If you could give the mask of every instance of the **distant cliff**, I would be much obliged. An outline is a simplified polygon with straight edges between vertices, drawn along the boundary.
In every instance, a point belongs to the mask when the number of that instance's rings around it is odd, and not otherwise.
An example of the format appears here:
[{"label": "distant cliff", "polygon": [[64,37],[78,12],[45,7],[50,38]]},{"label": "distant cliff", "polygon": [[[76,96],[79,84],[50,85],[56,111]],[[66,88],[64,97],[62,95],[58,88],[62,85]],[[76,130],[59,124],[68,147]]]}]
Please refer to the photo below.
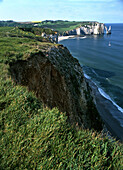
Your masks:
[{"label": "distant cliff", "polygon": [[94,34],[97,35],[104,34],[104,30],[105,26],[103,23],[93,22],[91,23],[88,24],[90,25],[82,25],[81,27],[81,25],[78,27],[72,30],[66,31],[65,31],[63,35],[90,35]]},{"label": "distant cliff", "polygon": [[19,60],[14,63],[10,63],[10,70],[12,77],[17,83],[28,87],[30,91],[34,91],[36,95],[44,104],[46,106],[50,108],[57,107],[61,111],[67,113],[68,119],[72,124],[76,124],[81,126],[85,128],[93,128],[97,130],[102,130],[103,124],[94,104],[93,99],[91,95],[91,91],[89,86],[86,82],[84,78],[82,69],[77,59],[73,58],[67,48],[60,45],[56,45],[58,46],[53,46],[46,50],[31,54],[29,58],[25,60]]}]

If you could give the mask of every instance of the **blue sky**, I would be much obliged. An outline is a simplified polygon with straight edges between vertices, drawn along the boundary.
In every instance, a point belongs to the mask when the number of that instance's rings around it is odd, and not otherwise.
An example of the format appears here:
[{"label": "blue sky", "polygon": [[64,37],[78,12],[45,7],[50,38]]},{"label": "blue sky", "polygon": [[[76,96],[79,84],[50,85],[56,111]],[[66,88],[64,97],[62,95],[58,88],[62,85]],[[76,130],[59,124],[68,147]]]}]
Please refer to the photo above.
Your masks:
[{"label": "blue sky", "polygon": [[97,21],[107,23],[123,23],[123,0],[0,0],[0,20],[5,20],[26,21],[40,21],[48,19],[55,20],[61,19],[64,20],[86,21]]}]

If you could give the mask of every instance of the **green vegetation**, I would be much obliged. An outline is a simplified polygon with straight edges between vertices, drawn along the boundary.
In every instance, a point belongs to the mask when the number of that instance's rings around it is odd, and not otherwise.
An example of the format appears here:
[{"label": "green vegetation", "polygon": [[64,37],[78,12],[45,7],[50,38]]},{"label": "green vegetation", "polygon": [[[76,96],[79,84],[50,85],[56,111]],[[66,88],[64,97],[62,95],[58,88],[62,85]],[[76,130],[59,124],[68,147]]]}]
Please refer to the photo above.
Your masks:
[{"label": "green vegetation", "polygon": [[57,44],[51,44],[48,40],[43,38],[39,35],[36,34],[38,34],[37,31],[41,30],[37,28],[33,28],[30,32],[24,31],[18,28],[8,27],[0,27],[0,63],[2,62],[7,63],[13,62],[19,59],[23,59],[23,60],[28,58],[29,57],[31,53],[33,53],[37,52],[41,50],[47,50],[48,47],[53,46],[57,46]]},{"label": "green vegetation", "polygon": [[41,28],[33,27],[31,28],[19,28],[22,30],[27,32],[28,34],[30,32],[34,34],[35,35],[39,35],[40,37],[42,33],[51,34],[55,34],[55,31],[54,31],[49,28]]},{"label": "green vegetation", "polygon": [[43,31],[47,33],[51,33],[52,30],[50,29],[32,28],[27,28],[31,31],[26,31],[26,27],[25,29],[16,27],[0,27],[0,37],[13,37],[26,38],[33,39],[41,42],[44,41],[42,42],[46,41],[45,42],[49,41],[48,38],[46,38],[44,39],[41,35],[41,34]]},{"label": "green vegetation", "polygon": [[106,137],[103,137],[98,133],[94,131],[80,129],[78,131],[67,122],[67,117],[64,113],[60,113],[57,108],[50,110],[48,108],[44,108],[42,104],[35,96],[32,92],[28,92],[27,88],[22,86],[16,85],[12,80],[9,71],[9,63],[15,61],[19,59],[27,59],[30,55],[30,54],[40,50],[46,50],[48,47],[54,45],[49,43],[36,41],[36,39],[32,39],[21,36],[18,38],[18,34],[16,31],[12,33],[17,36],[13,37],[6,35],[8,31],[11,32],[10,28],[1,28],[0,33],[0,79],[0,170],[15,169],[75,169],[106,169],[104,170],[111,169],[118,169],[118,170],[122,169],[121,164],[122,166],[122,145],[114,140],[115,141],[110,140]]},{"label": "green vegetation", "polygon": [[31,22],[16,22],[12,20],[7,20],[9,21],[0,21],[0,27],[33,27],[35,23]]},{"label": "green vegetation", "polygon": [[23,23],[11,21],[0,21],[0,26],[7,26],[11,27],[9,26],[13,27],[17,26],[21,28],[21,27],[24,28],[31,28],[35,26],[36,23],[36,27],[38,27],[48,29],[53,29],[54,31],[58,31],[61,35],[64,31],[68,31],[76,28],[80,26],[81,24],[81,26],[91,24],[93,23],[88,21],[87,22],[77,21],[67,21],[59,20],[55,21],[51,20],[45,20],[47,21],[38,22],[40,23],[36,22],[38,23],[32,22],[26,22],[24,23],[23,21]]},{"label": "green vegetation", "polygon": [[60,20],[56,21],[43,21],[43,22],[38,24],[38,26],[50,28],[55,30],[59,32],[59,33],[63,33],[64,31],[68,31],[76,28],[80,26],[81,24],[82,26],[85,25],[92,23],[90,22],[82,22],[68,21],[61,21],[63,20],[59,21]]},{"label": "green vegetation", "polygon": [[19,26],[21,24],[16,22],[15,22],[11,20],[7,21],[0,21],[0,26],[4,27],[2,26],[7,27],[12,27]]}]

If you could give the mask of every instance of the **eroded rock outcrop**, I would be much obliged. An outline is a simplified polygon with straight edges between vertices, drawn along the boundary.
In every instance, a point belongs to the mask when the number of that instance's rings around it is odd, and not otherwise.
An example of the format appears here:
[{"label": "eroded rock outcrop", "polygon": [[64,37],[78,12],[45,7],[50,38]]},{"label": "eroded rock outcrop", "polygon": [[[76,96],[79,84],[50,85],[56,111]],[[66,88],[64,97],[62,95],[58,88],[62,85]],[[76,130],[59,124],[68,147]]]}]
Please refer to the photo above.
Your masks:
[{"label": "eroded rock outcrop", "polygon": [[77,123],[77,124],[86,128],[93,128],[97,130],[101,130],[103,125],[92,99],[90,87],[86,82],[84,78],[82,69],[77,59],[73,58],[67,48],[60,45],[56,45],[58,46],[53,46],[46,50],[40,51],[34,54],[31,54],[27,60],[20,60],[10,64],[10,71],[13,79],[19,84],[26,86],[28,86],[29,90],[34,91],[37,97],[42,101],[44,105],[50,107],[48,108],[58,107],[61,112],[66,112],[68,116],[68,120],[72,123]]}]

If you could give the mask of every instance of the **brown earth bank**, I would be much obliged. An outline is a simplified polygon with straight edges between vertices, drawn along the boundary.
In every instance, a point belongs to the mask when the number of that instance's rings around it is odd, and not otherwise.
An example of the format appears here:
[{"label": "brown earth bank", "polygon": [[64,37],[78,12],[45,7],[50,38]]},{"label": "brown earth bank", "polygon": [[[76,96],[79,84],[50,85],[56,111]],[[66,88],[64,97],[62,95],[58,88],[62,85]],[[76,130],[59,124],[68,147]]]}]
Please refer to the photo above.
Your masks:
[{"label": "brown earth bank", "polygon": [[27,86],[29,90],[34,92],[39,99],[43,102],[44,106],[51,108],[56,107],[62,112],[66,112],[68,116],[68,120],[73,124],[79,125],[80,127],[92,129],[99,131],[103,130],[103,123],[93,101],[93,98],[91,94],[91,89],[88,84],[85,80],[82,69],[77,59],[74,58],[70,53],[67,48],[61,45],[56,45],[58,46],[53,46],[48,48],[47,50],[43,50],[36,53],[31,54],[29,58],[25,60],[19,60],[13,63],[10,63],[10,72],[12,77],[16,83],[22,85]]}]

